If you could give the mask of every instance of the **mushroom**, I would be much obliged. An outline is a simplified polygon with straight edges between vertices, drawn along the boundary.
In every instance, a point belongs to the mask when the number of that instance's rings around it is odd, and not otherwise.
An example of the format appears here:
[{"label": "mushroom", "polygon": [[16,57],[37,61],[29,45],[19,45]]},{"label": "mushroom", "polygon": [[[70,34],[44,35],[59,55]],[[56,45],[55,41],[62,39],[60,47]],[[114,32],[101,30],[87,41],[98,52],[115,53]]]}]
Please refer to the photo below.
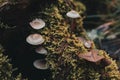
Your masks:
[{"label": "mushroom", "polygon": [[72,10],[68,12],[67,13],[66,15],[71,18],[72,22],[71,20],[71,31],[74,31],[75,27],[75,20],[76,18],[80,18],[81,17],[77,11],[73,10]]},{"label": "mushroom", "polygon": [[49,68],[48,63],[47,65],[46,60],[42,59],[37,59],[39,60],[35,60],[33,63],[33,66],[38,69],[45,70]]},{"label": "mushroom", "polygon": [[77,37],[80,42],[84,42],[83,43],[86,48],[91,48],[93,43],[92,41],[87,41],[85,38],[81,37]]},{"label": "mushroom", "polygon": [[36,34],[30,34],[26,39],[27,42],[32,45],[39,45],[43,43],[44,42],[44,38],[39,34],[35,33]]},{"label": "mushroom", "polygon": [[92,46],[92,41],[86,41],[85,40],[84,45],[86,48],[91,48]]},{"label": "mushroom", "polygon": [[37,19],[33,20],[33,21],[29,23],[32,28],[37,30],[43,28],[45,26],[45,22],[41,19]]},{"label": "mushroom", "polygon": [[47,55],[48,52],[47,51],[44,47],[38,47],[40,48],[36,48],[36,50],[35,50],[37,53]]},{"label": "mushroom", "polygon": [[68,12],[67,13],[66,15],[71,18],[80,18],[81,17],[77,11],[73,10],[72,10]]}]

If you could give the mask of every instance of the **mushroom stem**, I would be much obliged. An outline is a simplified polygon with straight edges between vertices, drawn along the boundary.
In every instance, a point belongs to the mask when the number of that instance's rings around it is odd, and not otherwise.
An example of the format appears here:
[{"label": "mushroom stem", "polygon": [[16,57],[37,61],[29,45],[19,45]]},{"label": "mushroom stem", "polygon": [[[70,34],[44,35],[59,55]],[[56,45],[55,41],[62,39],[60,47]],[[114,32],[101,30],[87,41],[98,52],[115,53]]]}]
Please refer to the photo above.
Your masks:
[{"label": "mushroom stem", "polygon": [[76,28],[75,19],[72,19],[71,26],[71,32],[74,32],[75,28]]}]

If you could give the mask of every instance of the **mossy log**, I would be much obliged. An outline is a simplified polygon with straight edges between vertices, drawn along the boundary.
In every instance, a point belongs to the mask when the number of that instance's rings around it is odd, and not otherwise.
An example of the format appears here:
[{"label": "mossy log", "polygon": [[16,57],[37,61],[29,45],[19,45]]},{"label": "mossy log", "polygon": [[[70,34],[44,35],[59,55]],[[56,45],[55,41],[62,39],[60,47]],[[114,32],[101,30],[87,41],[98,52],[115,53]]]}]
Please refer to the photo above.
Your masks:
[{"label": "mossy log", "polygon": [[[54,4],[50,4],[49,7],[43,6],[46,7],[46,8],[41,11],[35,18],[39,18],[43,19],[46,23],[46,27],[40,30],[38,30],[38,34],[39,33],[44,37],[45,41],[41,46],[45,47],[48,51],[49,52],[46,58],[47,61],[50,68],[53,73],[53,77],[52,75],[53,80],[120,80],[120,73],[117,66],[116,62],[110,58],[108,54],[105,51],[96,49],[96,48],[93,42],[91,48],[86,48],[84,44],[84,41],[78,39],[78,37],[82,37],[83,38],[87,41],[89,41],[89,40],[83,27],[83,22],[84,16],[82,16],[85,10],[85,6],[81,3],[77,1],[67,0],[55,0],[57,1],[52,1],[56,3]],[[104,58],[95,62],[92,62],[83,58],[78,55],[82,54],[86,54],[90,52],[92,50],[97,50],[98,52],[97,56],[98,55],[104,57]],[[76,19],[75,26],[75,30],[73,31],[72,32],[70,28],[71,26],[71,19],[66,16],[66,13],[70,11],[70,10],[74,10],[78,12],[81,16],[81,18]],[[97,54],[95,53],[94,53],[92,54]]]},{"label": "mossy log", "polygon": [[[86,47],[83,40],[79,40],[79,38],[83,38],[86,41],[90,41],[89,38],[87,36],[86,32],[83,27],[83,21],[84,17],[83,15],[86,8],[85,7],[79,0],[53,0],[55,1],[48,0],[48,2],[47,4],[47,0],[45,0],[45,2],[40,5],[40,11],[38,11],[38,13],[31,17],[35,18],[39,18],[43,19],[46,23],[46,27],[37,31],[37,33],[41,34],[44,37],[45,41],[41,46],[45,47],[48,51],[48,56],[47,54],[46,59],[47,61],[53,76],[52,75],[52,80],[120,80],[120,73],[118,69],[118,67],[115,61],[111,58],[109,56],[105,51],[96,49],[94,42],[91,41],[92,42],[92,46],[89,48]],[[81,18],[75,19],[74,29],[72,32],[71,27],[71,23],[72,19],[67,17],[66,14],[68,12],[72,10],[74,10],[78,12],[81,16]],[[102,57],[102,59],[95,61],[94,62],[80,56],[82,54],[87,54],[93,50],[97,50],[97,56]],[[95,56],[90,55],[89,57],[94,57],[95,60]],[[92,54],[96,54],[96,53],[92,53]]]}]

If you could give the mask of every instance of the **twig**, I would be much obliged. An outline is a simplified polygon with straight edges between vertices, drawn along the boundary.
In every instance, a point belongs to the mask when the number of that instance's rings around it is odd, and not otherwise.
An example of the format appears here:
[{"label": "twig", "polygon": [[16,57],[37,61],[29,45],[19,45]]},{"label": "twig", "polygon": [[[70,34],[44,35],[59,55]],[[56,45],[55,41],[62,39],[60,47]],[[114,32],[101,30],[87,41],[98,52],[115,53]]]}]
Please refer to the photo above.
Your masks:
[{"label": "twig", "polygon": [[9,2],[5,2],[1,4],[0,7],[0,8],[8,4],[9,4]]},{"label": "twig", "polygon": [[120,52],[120,48],[117,50],[116,50],[114,54],[116,54]]}]

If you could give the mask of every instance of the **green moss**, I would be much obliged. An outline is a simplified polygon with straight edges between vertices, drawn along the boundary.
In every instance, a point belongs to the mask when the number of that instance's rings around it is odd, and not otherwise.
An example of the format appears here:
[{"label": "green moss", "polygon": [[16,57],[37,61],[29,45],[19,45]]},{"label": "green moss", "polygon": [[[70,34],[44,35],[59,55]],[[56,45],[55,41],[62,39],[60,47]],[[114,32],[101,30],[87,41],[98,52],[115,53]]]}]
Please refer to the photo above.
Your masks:
[{"label": "green moss", "polygon": [[19,75],[15,77],[13,74],[13,71],[12,64],[10,64],[10,59],[9,61],[8,56],[4,56],[3,53],[3,49],[1,45],[0,48],[0,80],[26,80],[28,79],[23,79],[20,73]]},{"label": "green moss", "polygon": [[[45,39],[45,41],[43,45],[48,51],[49,52],[46,58],[47,61],[50,66],[51,71],[53,72],[53,77],[52,75],[53,80],[120,80],[120,74],[118,70],[118,68],[116,64],[108,55],[108,54],[101,50],[99,52],[100,55],[105,57],[105,59],[107,59],[111,61],[111,64],[107,66],[104,66],[102,61],[100,62],[93,63],[85,60],[78,57],[78,54],[83,54],[90,51],[84,46],[82,41],[78,40],[77,36],[78,37],[83,37],[88,40],[86,33],[83,27],[83,18],[81,17],[80,19],[76,19],[76,27],[75,31],[71,32],[70,29],[70,23],[71,25],[70,19],[66,15],[67,12],[71,10],[71,6],[70,8],[64,1],[60,0],[57,0],[59,1],[55,4],[52,4],[41,12],[39,14],[39,18],[41,18],[46,22],[46,26],[45,28],[38,31]],[[72,1],[73,5],[75,5],[75,10],[79,12],[80,14],[84,13],[85,8],[80,2],[74,3],[74,1]],[[94,47],[93,45],[91,49],[95,49],[95,45]],[[94,43],[93,44],[94,46]]]}]

